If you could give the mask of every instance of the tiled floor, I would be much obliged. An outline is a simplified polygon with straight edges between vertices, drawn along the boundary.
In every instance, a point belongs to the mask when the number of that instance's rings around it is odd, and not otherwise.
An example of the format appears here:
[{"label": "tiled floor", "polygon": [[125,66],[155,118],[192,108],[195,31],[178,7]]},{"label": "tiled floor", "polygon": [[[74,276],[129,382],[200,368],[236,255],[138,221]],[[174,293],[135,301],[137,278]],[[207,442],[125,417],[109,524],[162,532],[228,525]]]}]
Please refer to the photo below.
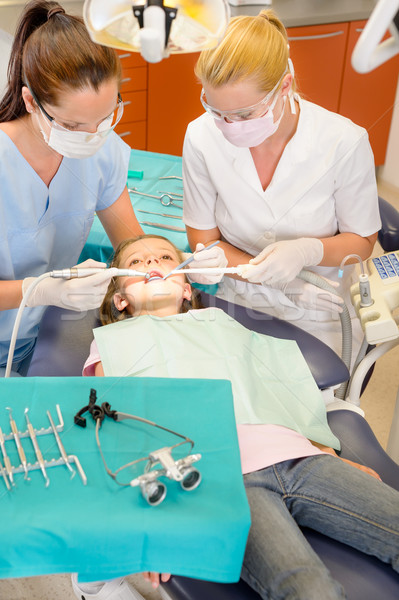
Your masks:
[{"label": "tiled floor", "polygon": [[[361,399],[361,406],[365,411],[366,417],[382,446],[386,448],[397,392],[399,388],[399,346],[377,361],[374,373],[366,390]],[[71,588],[69,575],[55,575],[51,576],[23,579],[6,580],[0,581],[0,600],[74,600],[74,595]],[[140,575],[130,576],[129,581],[139,590],[146,600],[160,600],[159,592],[153,590],[150,585],[145,582]],[[399,193],[380,183],[379,187],[380,195],[390,202],[399,209]],[[376,247],[375,254],[377,255],[381,253],[380,249]]]}]

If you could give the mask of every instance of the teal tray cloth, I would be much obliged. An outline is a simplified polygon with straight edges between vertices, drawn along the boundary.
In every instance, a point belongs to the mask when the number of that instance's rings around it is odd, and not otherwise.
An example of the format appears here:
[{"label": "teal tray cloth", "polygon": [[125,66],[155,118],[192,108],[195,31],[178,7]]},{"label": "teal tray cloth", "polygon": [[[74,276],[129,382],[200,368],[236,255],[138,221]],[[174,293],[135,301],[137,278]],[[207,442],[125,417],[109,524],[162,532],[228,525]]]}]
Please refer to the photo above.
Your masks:
[{"label": "teal tray cloth", "polygon": [[[28,406],[30,419],[36,430],[50,425],[45,411],[50,410],[54,421],[58,422],[55,405],[60,404],[65,425],[60,435],[67,453],[77,455],[87,476],[88,484],[84,487],[78,474],[72,479],[65,465],[49,468],[50,487],[45,488],[41,471],[30,472],[31,481],[24,481],[24,474],[15,474],[16,488],[8,492],[0,477],[2,528],[2,547],[0,563],[0,578],[19,577],[77,571],[82,581],[105,579],[143,571],[168,572],[184,576],[232,583],[239,578],[250,520],[250,516],[241,474],[230,382],[219,380],[202,380],[111,378],[41,378],[5,379],[0,380],[3,407],[12,406],[14,418],[20,431],[26,431],[24,409]],[[95,424],[89,414],[85,430],[73,424],[73,415],[87,403],[91,387],[97,389],[98,403],[109,402],[114,409],[139,415],[170,428],[195,440],[194,452],[202,453],[202,459],[196,464],[202,475],[201,486],[191,492],[182,491],[179,483],[163,478],[167,488],[166,498],[160,506],[152,507],[147,504],[138,488],[120,487],[105,472],[95,440]],[[176,443],[177,438],[150,426],[132,421],[116,422],[106,418],[100,430],[100,439],[108,466],[113,470],[158,448]],[[59,454],[53,434],[37,437],[45,459],[58,458]],[[4,407],[0,412],[0,424],[5,435],[11,432],[7,412]],[[5,445],[14,466],[19,464],[14,441],[9,439]],[[29,438],[22,438],[28,462],[36,462]]]},{"label": "teal tray cloth", "polygon": [[[136,150],[132,149],[129,164],[129,170],[144,171],[143,179],[129,178],[127,183],[129,188],[137,187],[141,191],[158,196],[162,195],[159,190],[183,194],[183,185],[181,180],[174,179],[166,180],[159,180],[159,177],[174,175],[181,177],[182,173],[182,157]],[[177,206],[163,206],[159,200],[151,198],[138,196],[137,194],[130,194],[133,206],[136,212],[136,216],[139,221],[148,221],[176,227],[184,228],[183,220],[137,212],[138,209],[167,214],[182,216],[182,202],[176,202]],[[80,262],[89,258],[100,261],[107,262],[113,251],[112,246],[99,219],[96,215],[86,243],[79,260]],[[142,225],[145,232],[164,236],[176,245],[181,251],[189,251],[187,237],[185,232],[179,232]]]}]

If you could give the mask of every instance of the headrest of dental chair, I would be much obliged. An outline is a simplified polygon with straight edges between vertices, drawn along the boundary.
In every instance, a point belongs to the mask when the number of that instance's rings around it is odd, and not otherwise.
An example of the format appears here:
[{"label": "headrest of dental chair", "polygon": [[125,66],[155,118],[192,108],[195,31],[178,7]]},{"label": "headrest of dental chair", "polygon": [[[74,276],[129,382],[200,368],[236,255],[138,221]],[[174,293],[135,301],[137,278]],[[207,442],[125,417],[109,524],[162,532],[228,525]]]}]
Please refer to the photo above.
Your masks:
[{"label": "headrest of dental chair", "polygon": [[399,212],[388,202],[379,196],[379,206],[382,225],[380,230],[378,233],[378,241],[385,252],[391,252],[399,249]]},{"label": "headrest of dental chair", "polygon": [[349,371],[339,356],[328,346],[310,334],[288,322],[250,308],[231,303],[201,291],[201,302],[207,307],[212,306],[220,308],[244,326],[253,331],[282,339],[290,339],[296,341],[319,388],[324,389],[337,385],[349,379]]}]

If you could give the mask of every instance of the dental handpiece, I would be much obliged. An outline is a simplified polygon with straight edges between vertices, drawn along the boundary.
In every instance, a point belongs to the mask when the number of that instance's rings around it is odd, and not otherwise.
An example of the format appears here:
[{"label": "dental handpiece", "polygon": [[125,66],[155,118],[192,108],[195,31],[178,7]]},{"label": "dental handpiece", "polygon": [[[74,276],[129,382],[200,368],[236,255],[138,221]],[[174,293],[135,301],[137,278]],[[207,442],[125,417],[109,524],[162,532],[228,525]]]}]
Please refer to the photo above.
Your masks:
[{"label": "dental handpiece", "polygon": [[43,457],[37,441],[36,434],[28,416],[28,407],[25,410],[25,415],[29,434],[35,453],[37,460],[45,480],[45,487],[49,487],[50,481],[47,474]]},{"label": "dental handpiece", "polygon": [[[50,272],[50,276],[54,278],[60,278],[67,279],[80,278],[89,276],[94,275],[98,273],[102,273],[106,270],[103,268],[78,268],[74,267],[69,269],[55,270]],[[142,277],[146,278],[146,273],[132,269],[117,269],[116,276],[123,276]]]},{"label": "dental handpiece", "polygon": [[14,420],[12,416],[12,410],[9,406],[5,408],[9,411],[9,417],[12,433],[17,449],[21,464],[25,473],[25,479],[29,480],[27,462],[24,450],[21,443],[19,434],[18,429]]}]

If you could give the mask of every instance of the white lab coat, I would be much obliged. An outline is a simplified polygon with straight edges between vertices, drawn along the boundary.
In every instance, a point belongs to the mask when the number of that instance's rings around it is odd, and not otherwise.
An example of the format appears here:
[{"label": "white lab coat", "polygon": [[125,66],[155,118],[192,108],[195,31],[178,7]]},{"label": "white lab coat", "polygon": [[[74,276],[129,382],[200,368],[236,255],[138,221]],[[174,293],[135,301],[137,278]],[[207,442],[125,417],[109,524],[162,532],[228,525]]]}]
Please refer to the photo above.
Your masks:
[{"label": "white lab coat", "polygon": [[[381,227],[373,156],[366,131],[349,120],[300,98],[300,113],[296,132],[285,148],[269,186],[263,190],[249,149],[236,147],[226,140],[209,115],[205,114],[188,125],[183,152],[184,205],[184,223],[200,231],[219,227],[223,240],[253,255],[275,241],[308,237],[329,237],[341,232],[352,232],[364,237],[375,233]],[[226,277],[220,286],[217,294],[231,301],[249,306],[289,321],[321,338],[340,354],[341,348],[340,322],[337,316],[324,311],[309,311],[295,306],[281,291],[258,285],[237,281]],[[338,267],[312,267],[313,272],[338,281]],[[341,291],[348,299],[348,288],[353,279],[354,267],[346,267]],[[354,354],[362,337],[360,328],[355,320],[354,325]]]}]

